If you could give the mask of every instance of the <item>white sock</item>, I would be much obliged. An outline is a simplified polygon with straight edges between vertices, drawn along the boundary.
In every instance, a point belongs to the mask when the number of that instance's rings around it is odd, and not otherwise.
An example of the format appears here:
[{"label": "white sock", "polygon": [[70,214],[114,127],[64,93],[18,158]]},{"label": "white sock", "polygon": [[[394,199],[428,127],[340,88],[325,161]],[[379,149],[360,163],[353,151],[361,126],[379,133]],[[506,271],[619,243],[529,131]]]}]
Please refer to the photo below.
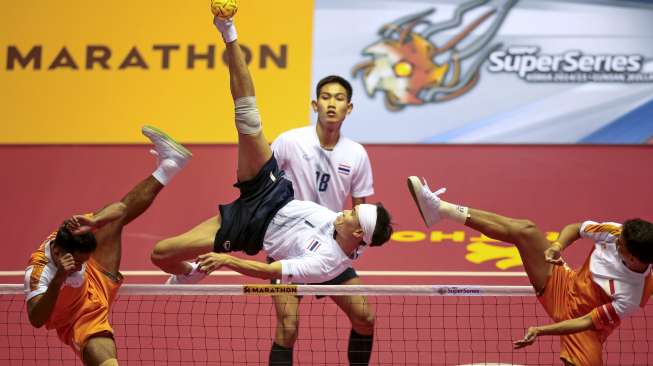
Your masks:
[{"label": "white sock", "polygon": [[157,168],[152,175],[153,177],[163,185],[166,186],[169,182],[181,169],[181,168],[174,160],[170,159],[161,160]]},{"label": "white sock", "polygon": [[225,43],[230,43],[237,40],[237,34],[235,26],[233,19],[222,20],[215,16],[214,19],[214,24],[220,32],[222,36]]},{"label": "white sock", "polygon": [[469,216],[468,207],[452,204],[448,202],[441,200],[439,208],[439,212],[442,216],[453,220],[460,223],[464,224]]}]

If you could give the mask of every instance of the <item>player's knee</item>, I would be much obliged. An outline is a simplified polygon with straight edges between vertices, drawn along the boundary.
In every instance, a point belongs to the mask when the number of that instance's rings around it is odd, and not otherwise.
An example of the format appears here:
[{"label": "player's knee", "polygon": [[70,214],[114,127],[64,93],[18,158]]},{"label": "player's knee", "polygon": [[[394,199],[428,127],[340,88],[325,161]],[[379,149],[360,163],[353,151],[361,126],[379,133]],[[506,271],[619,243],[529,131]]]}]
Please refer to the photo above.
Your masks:
[{"label": "player's knee", "polygon": [[256,103],[256,98],[253,96],[249,96],[245,97],[242,97],[235,100],[235,119],[236,127],[239,133],[247,135],[257,135],[261,130],[261,121],[259,112]]},{"label": "player's knee", "polygon": [[533,237],[539,233],[539,230],[535,223],[529,220],[521,219],[523,220],[515,220],[512,229],[513,235],[519,239],[523,240],[527,240]]},{"label": "player's knee", "polygon": [[374,328],[375,320],[375,315],[371,312],[365,312],[357,316],[351,318],[352,326],[358,333],[363,334],[368,334],[372,332]]},{"label": "player's knee", "polygon": [[99,366],[118,366],[119,364],[117,360],[118,359],[113,358],[112,359],[108,359],[99,364]]},{"label": "player's knee", "polygon": [[281,338],[277,340],[279,344],[285,347],[291,347],[293,346],[298,335],[298,329],[296,328],[291,328],[283,327],[278,334]]},{"label": "player's knee", "polygon": [[170,244],[168,239],[159,242],[155,245],[152,251],[150,258],[152,263],[158,267],[161,268],[165,267],[172,259],[171,252],[169,249]]},{"label": "player's knee", "polygon": [[109,366],[118,365],[115,343],[112,337],[105,335],[98,335],[89,339],[83,350],[83,355],[82,357],[85,365],[90,365]]},{"label": "player's knee", "polygon": [[279,320],[278,325],[283,329],[284,333],[295,334],[297,333],[298,328],[299,324],[298,317],[296,316],[285,316],[280,319]]},{"label": "player's knee", "polygon": [[298,333],[299,321],[298,316],[294,315],[284,315],[278,317],[277,324],[278,329],[285,343],[293,343],[296,338]]}]

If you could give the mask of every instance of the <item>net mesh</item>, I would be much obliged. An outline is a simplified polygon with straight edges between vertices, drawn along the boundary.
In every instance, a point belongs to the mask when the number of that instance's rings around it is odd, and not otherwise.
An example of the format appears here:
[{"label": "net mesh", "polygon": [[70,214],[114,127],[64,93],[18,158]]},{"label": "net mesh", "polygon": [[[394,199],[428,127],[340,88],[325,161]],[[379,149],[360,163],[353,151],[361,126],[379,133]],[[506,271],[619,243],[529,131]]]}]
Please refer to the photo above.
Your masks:
[{"label": "net mesh", "polygon": [[[558,365],[558,337],[540,337],[535,344],[522,350],[512,350],[512,342],[522,337],[528,326],[551,322],[529,289],[525,287],[386,286],[287,286],[303,296],[300,305],[299,333],[294,349],[294,365],[347,365],[348,341],[351,323],[341,310],[328,298],[316,299],[312,294],[366,294],[375,314],[375,330],[371,365],[454,365],[500,363],[520,365]],[[271,286],[196,286],[124,285],[112,307],[111,320],[115,333],[121,365],[246,365],[267,364],[277,321],[274,304],[269,293]],[[21,285],[5,286],[0,288],[0,365],[81,365],[73,352],[59,341],[56,332],[33,328],[28,322]],[[610,336],[604,348],[604,362],[609,365],[653,365],[653,345],[648,340],[653,332],[651,305],[623,320],[619,329]]]}]

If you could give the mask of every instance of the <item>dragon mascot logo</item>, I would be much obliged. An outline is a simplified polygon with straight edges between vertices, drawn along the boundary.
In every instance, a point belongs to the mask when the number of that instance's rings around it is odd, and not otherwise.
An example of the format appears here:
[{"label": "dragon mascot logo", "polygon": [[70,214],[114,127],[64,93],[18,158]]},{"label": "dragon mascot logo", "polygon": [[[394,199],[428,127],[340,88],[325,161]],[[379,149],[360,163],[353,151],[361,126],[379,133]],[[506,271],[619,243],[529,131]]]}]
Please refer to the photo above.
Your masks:
[{"label": "dragon mascot logo", "polygon": [[[456,9],[451,20],[433,23],[427,19],[436,9],[431,9],[418,13],[405,16],[381,27],[378,33],[381,39],[362,50],[363,56],[372,58],[353,67],[352,74],[354,78],[361,74],[367,95],[371,97],[378,91],[384,92],[386,109],[396,112],[408,106],[415,106],[451,100],[463,95],[474,87],[479,79],[479,69],[490,53],[501,47],[501,43],[491,42],[516,0],[475,0],[463,4]],[[434,39],[446,34],[453,35],[442,42],[435,43]]]}]

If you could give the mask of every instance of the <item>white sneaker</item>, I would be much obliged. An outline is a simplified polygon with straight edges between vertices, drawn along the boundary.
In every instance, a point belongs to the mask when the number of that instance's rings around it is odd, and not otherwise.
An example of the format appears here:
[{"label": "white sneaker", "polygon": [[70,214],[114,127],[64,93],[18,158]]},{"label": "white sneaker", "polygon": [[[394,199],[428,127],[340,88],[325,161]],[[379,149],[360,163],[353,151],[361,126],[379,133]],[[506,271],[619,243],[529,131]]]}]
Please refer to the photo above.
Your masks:
[{"label": "white sneaker", "polygon": [[198,271],[199,263],[189,263],[192,267],[192,271],[185,275],[183,274],[171,275],[166,282],[166,284],[195,284],[202,280],[206,275],[205,273]]},{"label": "white sneaker", "polygon": [[410,176],[407,180],[408,188],[414,200],[427,227],[431,226],[441,219],[439,211],[440,203],[440,199],[438,196],[446,191],[446,188],[442,188],[435,192],[431,192],[424,178],[422,183],[417,176]]},{"label": "white sneaker", "polygon": [[154,145],[154,150],[150,152],[158,158],[160,163],[173,163],[180,168],[183,168],[192,156],[192,153],[186,148],[162,131],[154,127],[146,125],[142,129],[142,134],[148,138]]}]

